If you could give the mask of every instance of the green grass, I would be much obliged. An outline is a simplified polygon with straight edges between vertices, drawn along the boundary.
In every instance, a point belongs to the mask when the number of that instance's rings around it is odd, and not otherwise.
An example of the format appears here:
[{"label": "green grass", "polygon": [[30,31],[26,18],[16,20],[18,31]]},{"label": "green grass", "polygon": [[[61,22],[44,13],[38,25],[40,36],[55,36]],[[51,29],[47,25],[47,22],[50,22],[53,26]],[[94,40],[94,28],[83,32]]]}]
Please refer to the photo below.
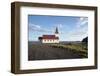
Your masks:
[{"label": "green grass", "polygon": [[49,46],[57,48],[67,49],[68,51],[68,49],[74,52],[76,52],[81,53],[79,54],[85,57],[87,57],[87,50],[88,52],[87,44],[85,43],[70,43],[68,44],[52,44]]}]

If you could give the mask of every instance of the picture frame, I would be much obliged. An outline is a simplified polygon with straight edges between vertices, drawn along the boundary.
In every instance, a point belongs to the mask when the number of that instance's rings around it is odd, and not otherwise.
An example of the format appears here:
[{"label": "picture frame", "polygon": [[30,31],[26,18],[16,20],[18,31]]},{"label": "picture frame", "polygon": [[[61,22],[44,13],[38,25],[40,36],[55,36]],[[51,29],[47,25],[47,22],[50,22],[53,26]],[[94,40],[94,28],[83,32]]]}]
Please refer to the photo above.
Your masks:
[{"label": "picture frame", "polygon": [[[92,6],[70,5],[56,4],[40,3],[18,2],[15,2],[11,3],[11,72],[17,74],[33,73],[48,72],[66,71],[80,70],[97,69],[97,31],[97,7]],[[32,63],[29,61],[27,60],[29,59],[25,56],[23,55],[29,55],[27,54],[22,54],[27,51],[28,46],[22,44],[24,43],[24,44],[28,43],[27,38],[24,39],[24,37],[26,37],[29,35],[25,35],[29,32],[23,29],[28,29],[28,25],[27,27],[28,22],[27,16],[28,14],[30,15],[35,14],[33,15],[37,15],[48,16],[46,15],[52,16],[50,15],[56,16],[54,15],[61,16],[80,16],[88,16],[88,30],[89,28],[88,37],[89,35],[88,41],[89,39],[88,46],[88,56],[87,60],[83,59],[63,59],[59,60],[53,59],[55,60],[46,60],[42,61],[42,60],[33,61]],[[24,57],[26,58],[26,63],[23,60],[25,60]],[[28,62],[29,62],[32,64],[25,64]],[[73,11],[75,12],[70,14],[69,13]],[[92,48],[92,52],[90,51]],[[65,13],[69,12],[68,13],[68,14]],[[64,12],[59,12],[62,11]],[[48,13],[43,13],[46,12]],[[23,50],[25,51],[20,51]],[[67,62],[66,64],[64,63]],[[91,18],[90,16],[91,14]],[[27,23],[25,23],[26,21]],[[27,65],[27,69],[26,67]],[[32,11],[33,10],[35,11]],[[33,13],[34,12],[36,13]],[[87,14],[89,15],[86,15]],[[90,30],[91,29],[93,30]],[[77,65],[74,65],[75,64]]]}]

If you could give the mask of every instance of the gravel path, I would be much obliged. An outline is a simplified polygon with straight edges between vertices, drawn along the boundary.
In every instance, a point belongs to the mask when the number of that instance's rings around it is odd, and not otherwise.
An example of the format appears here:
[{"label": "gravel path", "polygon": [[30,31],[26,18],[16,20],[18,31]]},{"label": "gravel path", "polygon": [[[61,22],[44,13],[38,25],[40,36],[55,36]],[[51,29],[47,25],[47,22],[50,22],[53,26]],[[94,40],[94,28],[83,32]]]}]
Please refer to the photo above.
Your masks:
[{"label": "gravel path", "polygon": [[72,50],[68,50],[60,48],[55,48],[48,46],[50,45],[44,44],[35,44],[29,43],[28,52],[28,59],[31,60],[44,60],[57,59],[72,59],[79,58],[83,58],[83,57],[79,55],[81,54],[71,51]]}]

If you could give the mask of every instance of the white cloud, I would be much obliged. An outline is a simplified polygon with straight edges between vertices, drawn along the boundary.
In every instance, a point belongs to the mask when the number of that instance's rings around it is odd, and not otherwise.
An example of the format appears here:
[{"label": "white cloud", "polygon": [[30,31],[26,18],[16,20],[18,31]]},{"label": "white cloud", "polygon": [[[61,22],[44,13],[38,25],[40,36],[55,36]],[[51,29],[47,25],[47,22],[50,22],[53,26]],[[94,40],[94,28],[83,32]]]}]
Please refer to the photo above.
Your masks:
[{"label": "white cloud", "polygon": [[29,30],[37,30],[42,28],[38,25],[37,25],[30,23],[29,26]]},{"label": "white cloud", "polygon": [[86,34],[88,30],[88,24],[87,26],[88,22],[88,18],[86,17],[82,17],[78,20],[77,25],[75,29],[77,30],[74,30],[73,34],[77,35],[81,35],[79,36]]},{"label": "white cloud", "polygon": [[65,34],[66,32],[62,30],[66,27],[65,26],[67,27],[67,25],[61,24],[56,24],[54,25],[53,30],[55,31],[54,27],[56,28],[57,26],[59,31],[60,29],[59,34]]},{"label": "white cloud", "polygon": [[83,17],[79,18],[75,26],[77,27],[73,28],[74,29],[67,32],[67,30],[66,32],[62,30],[65,28],[66,25],[66,31],[69,27],[67,28],[68,25],[59,24],[55,24],[54,27],[50,28],[52,29],[47,29],[43,27],[40,26],[42,25],[38,25],[31,23],[29,25],[29,30],[35,32],[33,31],[39,32],[43,32],[44,34],[47,33],[51,33],[49,34],[54,33],[56,27],[59,27],[57,28],[61,31],[59,31],[60,35],[60,39],[62,40],[73,41],[81,41],[84,37],[88,36],[88,24],[87,26],[88,22],[88,18],[87,17]]},{"label": "white cloud", "polygon": [[42,32],[51,32],[51,30],[46,29],[42,27],[39,25],[34,24],[30,23],[29,26],[29,31],[33,31]]},{"label": "white cloud", "polygon": [[73,40],[71,39],[76,40],[80,40],[81,41],[84,37],[88,36],[88,24],[87,26],[88,22],[88,18],[84,17],[81,17],[77,22],[77,24],[74,30],[70,31],[68,35],[69,35],[70,40]]},{"label": "white cloud", "polygon": [[[79,19],[76,24],[77,24],[75,28],[74,29],[67,32],[66,30],[66,32],[64,31],[63,30],[65,26],[65,25],[61,24],[57,24],[53,26],[55,27],[58,27],[60,31],[60,36],[61,40],[67,41],[65,40],[70,41],[81,41],[84,37],[88,36],[88,25],[87,27],[88,19],[86,17],[82,17],[80,18]],[[67,25],[66,26],[67,28]],[[68,28],[69,28],[69,27],[68,26]]]},{"label": "white cloud", "polygon": [[82,17],[78,19],[80,20],[77,21],[77,28],[84,27],[87,22],[88,24],[88,18],[86,17]]},{"label": "white cloud", "polygon": [[55,24],[54,27],[58,27],[60,29],[65,25],[61,24]]},{"label": "white cloud", "polygon": [[58,24],[58,28],[62,28],[64,26],[62,24]]}]

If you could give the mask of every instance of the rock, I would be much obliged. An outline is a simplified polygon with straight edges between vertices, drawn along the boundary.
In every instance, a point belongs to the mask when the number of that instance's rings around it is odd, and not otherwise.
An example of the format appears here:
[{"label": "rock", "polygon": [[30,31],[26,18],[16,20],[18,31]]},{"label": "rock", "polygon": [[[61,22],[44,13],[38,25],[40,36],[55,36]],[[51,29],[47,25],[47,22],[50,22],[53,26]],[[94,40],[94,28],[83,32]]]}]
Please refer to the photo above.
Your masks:
[{"label": "rock", "polygon": [[82,42],[88,43],[88,37],[87,37],[83,39]]}]

